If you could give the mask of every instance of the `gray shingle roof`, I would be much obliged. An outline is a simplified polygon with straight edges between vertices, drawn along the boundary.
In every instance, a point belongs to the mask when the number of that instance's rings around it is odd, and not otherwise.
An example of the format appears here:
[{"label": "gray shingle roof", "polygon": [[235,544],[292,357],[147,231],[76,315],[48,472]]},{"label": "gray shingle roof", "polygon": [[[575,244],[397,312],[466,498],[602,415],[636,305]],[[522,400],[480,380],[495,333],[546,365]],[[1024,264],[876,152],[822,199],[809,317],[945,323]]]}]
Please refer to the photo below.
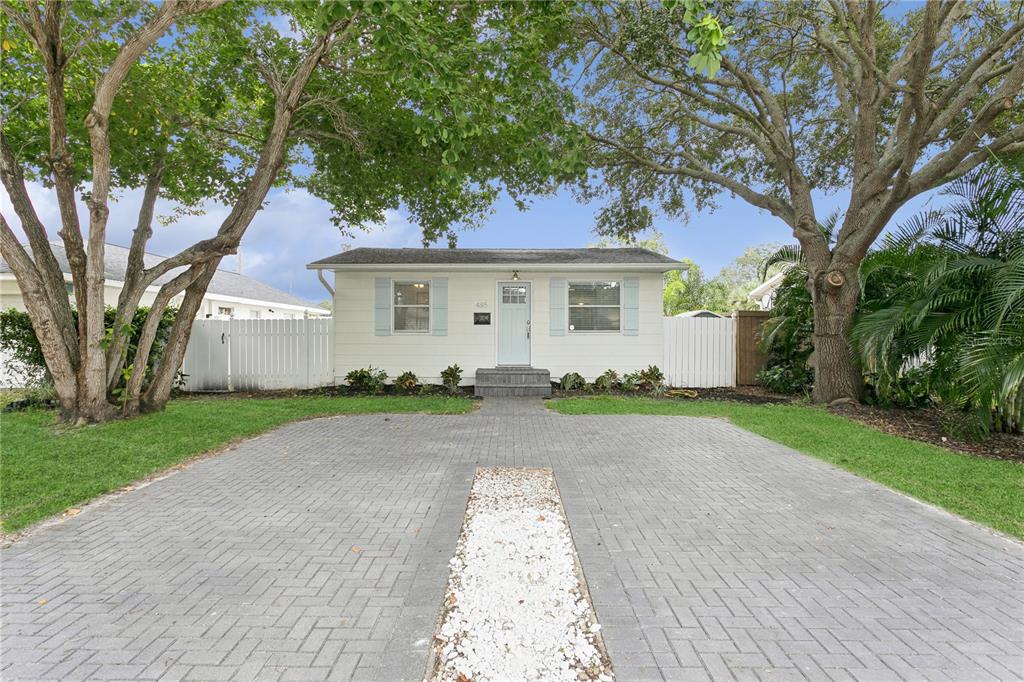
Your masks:
[{"label": "gray shingle roof", "polygon": [[[277,289],[253,278],[224,270],[218,270],[214,275],[208,288],[208,294],[229,296],[292,305],[315,308],[315,304]],[[105,279],[124,282],[127,267],[129,249],[111,244],[105,244]],[[70,269],[63,244],[59,242],[51,242],[51,247],[63,272],[69,273]],[[148,268],[165,259],[163,256],[147,253],[144,257],[144,265]],[[161,284],[168,281],[181,272],[183,268],[177,268],[157,279],[154,284]],[[0,273],[11,273],[10,266],[0,258]]]},{"label": "gray shingle roof", "polygon": [[473,249],[423,248],[357,248],[311,263],[310,267],[357,265],[504,265],[524,267],[532,265],[593,265],[680,264],[677,260],[643,248],[582,248],[560,249]]}]

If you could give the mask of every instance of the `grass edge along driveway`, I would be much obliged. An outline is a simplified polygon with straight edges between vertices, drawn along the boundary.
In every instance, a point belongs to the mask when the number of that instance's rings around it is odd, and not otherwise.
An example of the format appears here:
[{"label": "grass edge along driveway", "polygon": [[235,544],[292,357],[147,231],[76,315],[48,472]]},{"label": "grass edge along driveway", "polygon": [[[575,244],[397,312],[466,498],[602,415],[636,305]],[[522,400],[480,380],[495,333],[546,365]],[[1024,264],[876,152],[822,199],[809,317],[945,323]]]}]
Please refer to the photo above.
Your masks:
[{"label": "grass edge along driveway", "polygon": [[549,401],[548,406],[559,413],[570,415],[635,414],[725,418],[737,426],[968,519],[988,526],[1024,540],[1024,464],[963,455],[931,445],[886,434],[820,408],[794,405],[755,405],[724,401],[677,401],[600,396]]},{"label": "grass edge along driveway", "polygon": [[5,533],[11,533],[196,456],[215,451],[241,439],[252,437],[289,422],[307,418],[347,414],[424,412],[438,414],[460,414],[473,410],[473,401],[460,397],[428,396],[363,396],[359,397],[219,398],[172,400],[163,412],[95,426],[73,427],[55,425],[53,412],[36,410],[0,415],[0,515]]}]

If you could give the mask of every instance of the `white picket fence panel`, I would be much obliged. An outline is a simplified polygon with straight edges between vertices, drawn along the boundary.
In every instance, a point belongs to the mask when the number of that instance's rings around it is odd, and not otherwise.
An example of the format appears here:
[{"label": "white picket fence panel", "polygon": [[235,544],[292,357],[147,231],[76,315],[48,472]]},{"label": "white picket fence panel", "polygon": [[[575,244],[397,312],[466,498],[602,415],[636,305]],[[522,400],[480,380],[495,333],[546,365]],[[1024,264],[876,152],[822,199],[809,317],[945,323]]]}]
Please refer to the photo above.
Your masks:
[{"label": "white picket fence panel", "polygon": [[692,387],[696,388],[729,387],[736,385],[736,321],[732,318],[689,318],[665,317],[664,322],[664,371],[667,383],[674,387]]},{"label": "white picket fence panel", "polygon": [[299,389],[313,388],[333,384],[334,378],[331,342],[332,319],[266,319],[196,320],[182,366],[185,377],[185,391],[221,391]]}]

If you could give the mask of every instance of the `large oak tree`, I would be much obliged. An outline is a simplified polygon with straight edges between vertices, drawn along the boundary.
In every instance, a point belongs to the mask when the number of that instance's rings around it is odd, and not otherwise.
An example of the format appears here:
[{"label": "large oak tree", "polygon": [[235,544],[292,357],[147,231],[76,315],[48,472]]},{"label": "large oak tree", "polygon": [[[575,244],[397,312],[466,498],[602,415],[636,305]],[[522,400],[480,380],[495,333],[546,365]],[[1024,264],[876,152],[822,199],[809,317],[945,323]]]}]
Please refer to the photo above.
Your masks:
[{"label": "large oak tree", "polygon": [[[566,101],[551,79],[550,54],[565,32],[565,7],[546,3],[452,2],[252,2],[213,0],[82,2],[2,0],[2,128],[0,132],[0,175],[28,243],[23,245],[6,216],[0,215],[0,251],[16,276],[66,419],[87,423],[164,407],[205,291],[222,258],[233,252],[273,186],[303,187],[328,201],[342,230],[383,219],[383,212],[402,203],[423,227],[425,243],[452,236],[454,228],[483,214],[501,186],[515,195],[542,190],[559,168],[548,141]],[[175,202],[177,211],[196,211],[213,199],[231,208],[211,236],[148,268],[143,259],[160,197]],[[137,189],[143,196],[130,247],[128,270],[112,327],[104,325],[104,246],[112,193]],[[60,224],[45,226],[31,200],[27,182],[35,180],[52,189],[60,209]],[[161,315],[172,302],[180,306],[170,337],[151,374],[145,371]],[[162,281],[134,352],[129,354],[130,323],[146,288]],[[59,235],[70,262],[73,303],[49,241]],[[314,225],[282,226],[282,238],[299,238]],[[79,200],[86,202],[87,216],[79,216]],[[113,391],[127,377],[124,393]]]},{"label": "large oak tree", "polygon": [[[694,31],[693,0],[686,1],[689,18],[683,22],[684,7],[673,1],[589,4],[576,25],[584,72],[573,86],[580,98],[579,117],[592,143],[601,181],[589,191],[613,197],[598,218],[601,232],[630,234],[649,226],[653,209],[680,216],[688,210],[711,210],[719,193],[732,194],[786,222],[805,254],[814,306],[815,398],[823,402],[859,396],[862,380],[849,339],[859,289],[858,264],[897,210],[909,200],[969,171],[994,154],[1024,148],[1021,92],[1024,81],[1024,14],[1021,3],[932,1],[919,6],[898,6],[867,0],[722,4],[719,19],[734,32],[721,54],[720,69],[692,69]],[[833,245],[820,228],[814,192],[847,190],[850,196]]]}]

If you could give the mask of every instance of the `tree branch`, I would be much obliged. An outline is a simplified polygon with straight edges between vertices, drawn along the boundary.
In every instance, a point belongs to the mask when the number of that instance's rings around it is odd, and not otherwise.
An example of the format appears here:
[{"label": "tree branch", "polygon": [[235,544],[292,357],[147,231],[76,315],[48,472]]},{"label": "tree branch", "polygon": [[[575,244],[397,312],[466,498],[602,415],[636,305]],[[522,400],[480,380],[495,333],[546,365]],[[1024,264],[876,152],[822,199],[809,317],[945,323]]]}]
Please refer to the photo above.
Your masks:
[{"label": "tree branch", "polygon": [[587,135],[590,139],[624,154],[640,166],[667,175],[679,175],[716,184],[740,196],[753,205],[767,210],[792,226],[795,222],[793,209],[777,199],[757,192],[727,176],[716,173],[705,167],[675,166],[668,166],[652,160],[641,155],[617,141],[588,131]]},{"label": "tree branch", "polygon": [[60,399],[62,414],[67,416],[74,412],[76,405],[76,368],[72,359],[73,355],[63,338],[61,325],[54,317],[43,279],[31,258],[17,238],[4,216],[0,213],[0,257],[9,264],[17,280],[24,304],[29,312],[35,333],[56,391]]}]

